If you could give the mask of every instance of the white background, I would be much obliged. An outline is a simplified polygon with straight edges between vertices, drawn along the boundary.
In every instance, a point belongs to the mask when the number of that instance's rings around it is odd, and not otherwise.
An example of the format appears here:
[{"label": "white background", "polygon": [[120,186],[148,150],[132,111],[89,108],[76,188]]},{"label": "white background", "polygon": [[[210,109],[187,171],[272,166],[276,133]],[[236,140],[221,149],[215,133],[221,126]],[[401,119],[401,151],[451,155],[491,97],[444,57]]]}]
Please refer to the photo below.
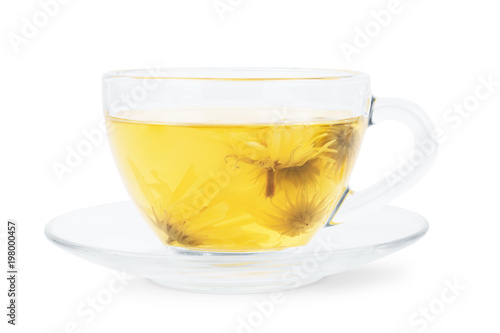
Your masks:
[{"label": "white background", "polygon": [[[20,229],[18,327],[5,324],[6,284],[1,278],[1,332],[64,332],[66,324],[75,320],[82,332],[236,332],[238,321],[256,310],[253,302],[268,299],[268,294],[220,295],[188,293],[161,288],[144,279],[135,279],[87,324],[75,309],[89,297],[95,297],[113,278],[111,271],[65,253],[44,238],[44,225],[55,216],[79,208],[127,199],[106,143],[95,146],[91,154],[60,181],[50,165],[55,161],[64,161],[67,146],[74,147],[84,138],[82,131],[97,128],[102,115],[100,78],[103,72],[116,69],[156,67],[241,66],[337,68],[361,70],[371,74],[374,95],[407,98],[421,105],[448,137],[442,145],[435,166],[425,179],[392,204],[418,212],[428,219],[432,228],[421,241],[402,251],[358,269],[328,277],[314,285],[287,294],[286,299],[254,332],[419,332],[497,332],[500,327],[498,320],[500,291],[498,266],[500,219],[498,214],[500,87],[470,112],[458,117],[448,109],[471,100],[482,76],[500,82],[500,55],[498,7],[490,0],[462,1],[400,0],[398,12],[378,31],[371,11],[387,10],[390,1],[274,0],[224,0],[233,7],[220,18],[211,0],[145,0],[71,1],[62,5],[46,24],[15,48],[9,39],[15,34],[22,37],[23,17],[31,21],[42,9],[36,0],[0,2],[1,39],[0,46],[1,178],[0,217],[4,231],[7,218],[17,219]],[[370,128],[352,182],[354,189],[364,187],[399,165],[398,157],[411,151],[411,137],[403,126],[388,123]],[[449,279],[467,287],[424,327],[409,323],[416,310],[437,303]],[[353,44],[357,29],[373,28],[370,39],[349,60],[340,49],[343,42]],[[6,262],[4,246],[0,261]]]}]

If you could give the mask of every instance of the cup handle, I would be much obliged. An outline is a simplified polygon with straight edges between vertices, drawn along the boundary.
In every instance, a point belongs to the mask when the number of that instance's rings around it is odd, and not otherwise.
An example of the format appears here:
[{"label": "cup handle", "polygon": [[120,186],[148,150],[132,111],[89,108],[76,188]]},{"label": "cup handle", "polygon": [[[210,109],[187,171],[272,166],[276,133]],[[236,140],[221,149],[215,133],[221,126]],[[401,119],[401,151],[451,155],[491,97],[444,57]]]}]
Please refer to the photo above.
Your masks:
[{"label": "cup handle", "polygon": [[412,131],[415,142],[415,147],[408,160],[398,169],[378,182],[363,190],[358,192],[347,189],[334,210],[327,226],[333,225],[340,222],[348,221],[369,213],[387,204],[417,183],[430,169],[437,155],[437,144],[434,125],[423,109],[411,102],[403,99],[391,98],[378,99],[372,98],[368,127],[387,120],[394,120],[402,122]]}]

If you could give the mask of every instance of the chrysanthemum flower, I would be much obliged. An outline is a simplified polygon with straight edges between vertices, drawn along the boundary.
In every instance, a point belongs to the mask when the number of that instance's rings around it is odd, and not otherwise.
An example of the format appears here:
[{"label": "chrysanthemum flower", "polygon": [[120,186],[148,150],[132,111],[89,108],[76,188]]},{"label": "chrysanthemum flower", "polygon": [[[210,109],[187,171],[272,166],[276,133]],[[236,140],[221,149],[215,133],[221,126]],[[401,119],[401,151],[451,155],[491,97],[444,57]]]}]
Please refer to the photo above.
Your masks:
[{"label": "chrysanthemum flower", "polygon": [[166,243],[170,245],[180,245],[194,247],[203,245],[210,241],[209,237],[203,233],[203,229],[207,227],[207,223],[211,224],[221,220],[225,217],[228,207],[225,203],[218,203],[212,207],[208,207],[196,213],[191,212],[188,216],[184,217],[177,212],[177,217],[169,213],[164,209],[158,214],[153,207],[154,221],[156,226],[167,235]]},{"label": "chrysanthemum flower", "polygon": [[327,153],[328,157],[329,157],[336,162],[336,167],[335,180],[338,182],[345,180],[345,176],[351,172],[362,142],[364,131],[362,127],[366,126],[365,119],[363,118],[358,118],[357,121],[350,120],[344,123],[335,123],[328,129],[327,134],[322,140],[323,143],[330,143],[336,150]]},{"label": "chrysanthemum flower", "polygon": [[266,243],[269,239],[269,235],[264,232],[251,231],[252,235],[250,238],[245,228],[255,223],[255,219],[249,214],[242,216],[240,208],[236,206],[232,207],[236,213],[230,211],[230,207],[228,203],[220,201],[216,194],[202,203],[195,199],[205,186],[206,182],[198,186],[194,186],[197,179],[193,166],[186,172],[173,192],[168,185],[160,179],[155,171],[151,170],[151,175],[156,181],[148,182],[133,162],[129,160],[130,165],[139,184],[141,190],[149,206],[141,207],[143,211],[164,243],[175,246],[193,247],[222,250],[241,250],[247,248],[251,249],[258,248],[260,243]]},{"label": "chrysanthemum flower", "polygon": [[317,161],[322,160],[334,161],[326,153],[336,153],[331,147],[332,142],[326,139],[327,133],[323,133],[316,127],[305,125],[292,125],[288,126],[277,126],[265,128],[259,131],[257,136],[242,135],[234,137],[233,152],[226,158],[234,158],[236,167],[241,162],[254,166],[257,170],[259,175],[265,175],[266,182],[265,189],[265,197],[272,198],[275,194],[278,182],[288,176],[287,180],[308,181],[313,180],[313,175],[319,171]]},{"label": "chrysanthemum flower", "polygon": [[319,195],[318,193],[310,195],[305,194],[299,190],[293,198],[287,194],[284,196],[284,200],[277,200],[272,202],[272,207],[270,211],[262,212],[256,212],[255,216],[261,219],[264,226],[278,232],[280,235],[294,237],[308,232],[315,228],[319,227],[325,223],[329,213],[333,206],[330,196]]},{"label": "chrysanthemum flower", "polygon": [[197,178],[193,166],[187,171],[173,192],[166,183],[159,179],[154,171],[150,172],[158,181],[154,183],[149,184],[133,161],[129,160],[130,165],[138,182],[141,191],[151,208],[147,207],[140,207],[151,221],[165,243],[174,245],[177,244],[185,246],[198,246],[210,241],[203,233],[203,229],[223,219],[226,215],[228,209],[228,205],[221,202],[214,205],[195,205],[194,195],[199,192],[204,184],[198,187],[193,186]]}]

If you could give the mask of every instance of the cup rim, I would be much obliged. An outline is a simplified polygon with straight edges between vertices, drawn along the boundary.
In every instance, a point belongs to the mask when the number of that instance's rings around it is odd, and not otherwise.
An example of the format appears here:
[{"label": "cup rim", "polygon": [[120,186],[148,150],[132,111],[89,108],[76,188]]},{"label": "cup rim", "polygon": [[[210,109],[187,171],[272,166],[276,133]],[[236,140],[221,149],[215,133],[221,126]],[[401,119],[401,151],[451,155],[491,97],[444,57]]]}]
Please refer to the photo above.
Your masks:
[{"label": "cup rim", "polygon": [[142,69],[120,70],[109,71],[103,74],[103,81],[126,80],[135,80],[139,79],[146,80],[150,79],[157,80],[203,80],[226,81],[273,81],[296,80],[327,80],[356,81],[369,82],[369,75],[361,71],[330,69],[309,68],[251,67],[188,67],[186,68],[158,68]]}]

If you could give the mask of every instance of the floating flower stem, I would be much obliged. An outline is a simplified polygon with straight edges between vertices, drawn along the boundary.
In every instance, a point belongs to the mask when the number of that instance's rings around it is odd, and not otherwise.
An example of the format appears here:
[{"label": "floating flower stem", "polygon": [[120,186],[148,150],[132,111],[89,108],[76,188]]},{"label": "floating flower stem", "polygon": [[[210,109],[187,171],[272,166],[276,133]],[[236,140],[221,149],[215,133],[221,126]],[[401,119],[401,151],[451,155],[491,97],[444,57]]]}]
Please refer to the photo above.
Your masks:
[{"label": "floating flower stem", "polygon": [[269,168],[266,173],[267,177],[266,188],[266,198],[271,198],[275,195],[276,185],[276,173],[274,169],[270,168]]}]

